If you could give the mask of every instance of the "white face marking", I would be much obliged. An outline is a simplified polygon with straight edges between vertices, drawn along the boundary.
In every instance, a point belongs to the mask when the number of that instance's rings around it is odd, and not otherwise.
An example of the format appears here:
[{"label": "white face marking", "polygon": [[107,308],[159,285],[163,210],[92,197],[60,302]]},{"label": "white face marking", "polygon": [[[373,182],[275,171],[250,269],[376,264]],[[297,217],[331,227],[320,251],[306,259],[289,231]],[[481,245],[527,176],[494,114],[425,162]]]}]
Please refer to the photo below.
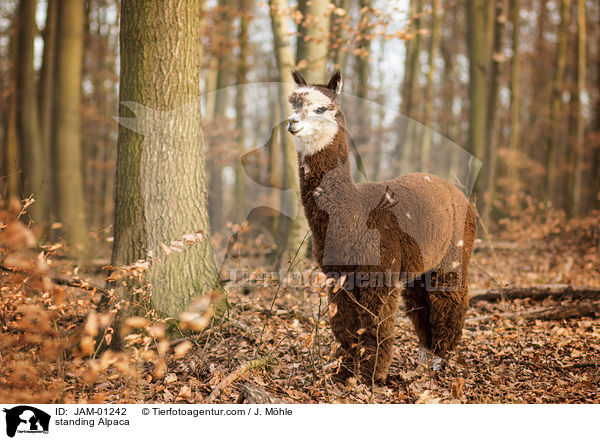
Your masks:
[{"label": "white face marking", "polygon": [[337,122],[335,118],[336,110],[331,100],[326,95],[311,87],[298,87],[290,96],[298,95],[302,105],[296,108],[294,113],[288,118],[289,126],[289,130],[295,137],[296,149],[302,157],[314,154],[325,148],[333,139],[338,129]]}]

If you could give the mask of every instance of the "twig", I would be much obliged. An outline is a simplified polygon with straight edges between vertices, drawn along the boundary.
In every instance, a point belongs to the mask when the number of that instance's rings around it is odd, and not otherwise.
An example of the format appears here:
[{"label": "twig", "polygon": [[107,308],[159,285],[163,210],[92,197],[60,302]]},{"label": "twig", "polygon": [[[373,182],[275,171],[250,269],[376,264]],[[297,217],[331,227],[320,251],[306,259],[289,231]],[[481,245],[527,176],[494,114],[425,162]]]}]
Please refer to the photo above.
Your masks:
[{"label": "twig", "polygon": [[218,396],[223,389],[230,385],[241,375],[247,371],[251,369],[256,369],[261,368],[267,365],[269,358],[264,356],[263,358],[251,360],[243,363],[238,368],[223,379],[213,390],[207,398],[206,403],[210,403],[214,401]]}]

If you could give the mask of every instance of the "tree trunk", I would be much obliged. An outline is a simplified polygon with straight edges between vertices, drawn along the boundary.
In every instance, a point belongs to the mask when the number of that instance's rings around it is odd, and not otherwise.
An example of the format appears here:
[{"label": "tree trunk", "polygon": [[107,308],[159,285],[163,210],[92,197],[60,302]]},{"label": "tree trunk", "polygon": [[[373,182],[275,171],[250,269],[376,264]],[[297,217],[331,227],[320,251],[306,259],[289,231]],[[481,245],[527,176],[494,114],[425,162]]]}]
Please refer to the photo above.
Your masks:
[{"label": "tree trunk", "polygon": [[[368,109],[369,89],[372,29],[373,12],[372,7],[372,0],[360,0],[360,13],[357,38],[356,67],[358,80],[357,95],[360,99],[356,113],[355,121],[356,125],[355,135],[353,140],[358,147],[365,147],[369,142],[373,134],[372,129],[372,116]],[[359,183],[365,180],[365,177],[357,165],[354,171],[354,178],[355,182]]]},{"label": "tree trunk", "polygon": [[518,158],[520,147],[521,136],[520,131],[520,108],[521,104],[520,83],[520,0],[512,0],[510,5],[512,22],[512,47],[511,76],[511,80],[510,123],[510,137],[509,146],[511,154],[510,158],[507,164],[510,189],[510,197],[511,203],[515,203],[519,189]]},{"label": "tree trunk", "polygon": [[84,21],[84,3],[78,0],[60,0],[58,10],[58,30],[56,51],[57,55],[55,77],[55,102],[52,134],[53,142],[55,204],[56,219],[63,224],[62,236],[73,253],[80,255],[85,251],[87,239],[83,190],[81,151],[81,89]]},{"label": "tree trunk", "polygon": [[[54,96],[56,49],[57,21],[58,0],[48,0],[46,12],[46,22],[43,34],[44,42],[44,46],[42,63],[39,82],[38,98],[40,135],[43,161],[46,165],[51,163],[51,136]],[[52,194],[52,171],[50,166],[47,166],[45,171],[47,194]],[[48,203],[46,215],[51,218],[52,207],[51,203]]]},{"label": "tree trunk", "polygon": [[[178,316],[192,298],[211,293],[217,284],[217,273],[210,241],[199,96],[200,70],[200,3],[193,0],[123,0],[120,35],[121,54],[120,61],[121,82],[119,91],[120,109],[117,168],[115,223],[115,238],[112,259],[113,266],[130,264],[140,259],[150,259],[151,267],[147,278],[151,287],[151,299],[156,310],[167,316]],[[137,116],[131,119],[126,106]],[[199,233],[196,238],[185,235]]]},{"label": "tree trunk", "polygon": [[432,0],[432,24],[428,52],[428,60],[429,68],[427,73],[425,95],[424,126],[425,124],[421,148],[421,171],[427,172],[429,169],[429,165],[432,136],[432,119],[434,94],[433,79],[435,68],[435,61],[439,44],[440,38],[439,0]]},{"label": "tree trunk", "polygon": [[561,0],[560,17],[560,23],[558,39],[558,43],[552,87],[551,109],[550,120],[550,134],[547,145],[546,158],[546,173],[545,188],[547,200],[554,202],[556,173],[556,151],[560,140],[562,115],[561,114],[564,75],[566,59],[566,51],[569,21],[569,12],[571,0]]},{"label": "tree trunk", "polygon": [[33,44],[37,29],[35,21],[36,0],[22,0],[19,5],[19,12],[18,16],[19,24],[19,47],[17,75],[17,121],[19,142],[24,176],[23,194],[26,198],[32,196],[37,201],[28,208],[29,216],[39,224],[43,225],[47,221],[46,212],[46,173],[47,163],[44,163],[44,158],[40,136],[33,56]]},{"label": "tree trunk", "polygon": [[498,98],[500,87],[500,79],[502,67],[504,65],[503,40],[506,17],[505,8],[505,0],[495,0],[495,12],[493,44],[491,55],[490,86],[488,100],[486,129],[487,137],[486,145],[487,149],[486,153],[487,163],[483,166],[487,169],[486,182],[487,199],[483,206],[482,219],[487,225],[489,223],[496,193],[497,155],[497,146],[499,141],[500,129],[500,122],[498,112],[499,103]]},{"label": "tree trunk", "polygon": [[[214,124],[227,124],[226,110],[229,98],[229,92],[228,88],[232,83],[235,62],[233,56],[233,22],[235,14],[235,3],[231,0],[220,0],[218,4],[220,12],[218,17],[219,31],[223,36],[221,43],[217,50],[219,55],[214,110]],[[215,231],[223,228],[224,216],[224,206],[223,199],[224,192],[223,167],[219,162],[220,146],[216,146],[219,151],[211,150],[209,186],[208,197],[211,230]]]},{"label": "tree trunk", "polygon": [[585,0],[578,0],[577,6],[578,10],[578,30],[577,61],[576,72],[577,70],[576,90],[574,96],[575,100],[576,126],[576,135],[572,146],[574,154],[574,163],[571,202],[569,209],[571,216],[579,216],[582,212],[582,182],[585,129],[585,123],[582,100],[585,89],[586,61],[586,9]]},{"label": "tree trunk", "polygon": [[349,11],[351,4],[350,0],[336,0],[336,7],[344,11],[340,14],[334,12],[332,19],[332,37],[333,57],[335,68],[340,69],[343,73],[346,68],[348,53],[347,43],[348,39],[348,33],[346,28]]},{"label": "tree trunk", "polygon": [[[244,86],[247,82],[247,74],[248,68],[247,63],[248,41],[249,37],[248,33],[248,29],[251,17],[252,0],[240,0],[240,12],[241,16],[239,34],[238,38],[239,44],[239,54],[236,78],[236,116],[237,144],[240,158],[245,152],[245,134],[244,130],[245,106],[245,90]],[[234,218],[239,221],[243,221],[245,212],[245,199],[246,199],[244,178],[245,172],[240,159],[236,163],[235,173],[234,210],[235,214]]]},{"label": "tree trunk", "polygon": [[16,199],[20,199],[20,189],[19,185],[20,177],[20,152],[17,129],[17,96],[16,89],[18,66],[17,67],[18,49],[18,31],[19,27],[18,18],[18,14],[13,14],[13,21],[10,40],[10,51],[12,63],[10,69],[10,79],[8,83],[10,90],[10,94],[8,98],[8,110],[6,113],[4,122],[5,126],[4,135],[2,173],[5,179],[0,180],[5,186],[0,193],[1,196],[5,196],[7,200]]},{"label": "tree trunk", "polygon": [[327,61],[328,47],[329,20],[331,11],[329,0],[310,0],[299,2],[300,9],[303,15],[303,23],[299,30],[298,43],[298,55],[297,62],[300,71],[308,83],[316,83],[321,84],[325,82],[326,78],[325,66]]},{"label": "tree trunk", "polygon": [[[485,131],[487,103],[487,69],[489,59],[486,42],[486,2],[482,0],[468,0],[469,32],[469,102],[469,121],[468,144],[470,152],[482,161],[486,159],[485,154]],[[477,190],[481,185],[477,183]]]},{"label": "tree trunk", "polygon": [[[271,17],[274,39],[275,52],[279,74],[280,88],[279,102],[281,113],[281,119],[284,120],[293,112],[287,98],[295,87],[291,80],[291,72],[294,65],[293,54],[289,38],[287,7],[287,0],[270,0]],[[301,199],[300,195],[297,159],[293,137],[286,130],[282,129],[281,145],[283,153],[283,172],[284,188],[294,190],[295,197],[287,197],[283,194],[281,199],[282,207],[281,212],[289,212],[292,205],[298,206]],[[301,255],[300,250],[308,230],[307,222],[302,209],[299,205],[297,218],[290,221],[280,216],[279,227],[279,233],[280,241],[284,243],[282,256],[286,259],[292,259],[296,254]],[[281,260],[280,265],[285,266],[285,260]]]}]

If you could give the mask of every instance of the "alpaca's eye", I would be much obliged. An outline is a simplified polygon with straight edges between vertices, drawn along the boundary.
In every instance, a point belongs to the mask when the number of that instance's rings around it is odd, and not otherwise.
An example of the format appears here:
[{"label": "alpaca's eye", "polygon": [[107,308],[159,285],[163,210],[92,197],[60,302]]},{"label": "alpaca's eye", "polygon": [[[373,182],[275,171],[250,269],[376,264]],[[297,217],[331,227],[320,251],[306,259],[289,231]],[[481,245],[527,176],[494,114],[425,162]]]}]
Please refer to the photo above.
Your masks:
[{"label": "alpaca's eye", "polygon": [[327,109],[327,107],[321,107],[315,110],[316,115],[317,114],[323,114]]}]

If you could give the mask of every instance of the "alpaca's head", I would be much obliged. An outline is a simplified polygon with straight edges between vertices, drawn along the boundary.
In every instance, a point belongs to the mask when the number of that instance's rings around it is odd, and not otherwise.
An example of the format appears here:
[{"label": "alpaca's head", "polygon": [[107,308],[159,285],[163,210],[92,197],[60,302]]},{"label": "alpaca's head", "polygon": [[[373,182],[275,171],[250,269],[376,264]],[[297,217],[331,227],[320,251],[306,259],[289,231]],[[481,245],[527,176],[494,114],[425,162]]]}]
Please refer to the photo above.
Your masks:
[{"label": "alpaca's head", "polygon": [[333,139],[343,118],[337,99],[341,93],[342,85],[342,74],[338,71],[334,74],[327,85],[308,85],[300,73],[294,71],[292,75],[298,87],[287,97],[293,108],[293,112],[288,119],[288,131],[296,137],[296,149],[302,156],[311,155],[325,148]]}]

